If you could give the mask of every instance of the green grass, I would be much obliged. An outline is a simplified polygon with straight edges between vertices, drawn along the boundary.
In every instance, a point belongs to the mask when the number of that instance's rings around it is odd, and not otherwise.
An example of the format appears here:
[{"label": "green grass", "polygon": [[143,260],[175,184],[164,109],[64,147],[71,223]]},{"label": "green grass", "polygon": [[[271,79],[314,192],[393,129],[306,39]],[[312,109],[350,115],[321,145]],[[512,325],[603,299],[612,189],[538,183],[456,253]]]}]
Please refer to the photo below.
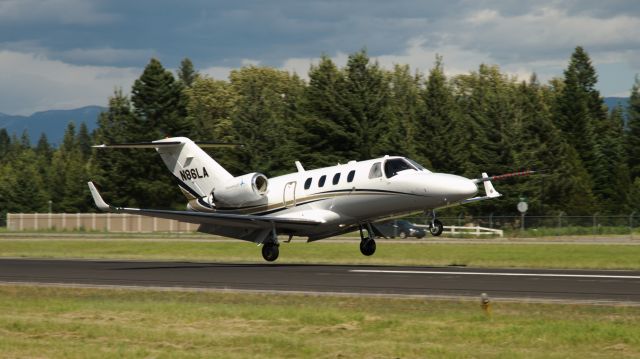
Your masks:
[{"label": "green grass", "polygon": [[0,351],[3,357],[96,358],[112,357],[213,358],[467,358],[640,358],[640,307],[543,304],[493,303],[491,318],[483,313],[478,302],[296,295],[272,295],[206,292],[171,292],[0,286]]},{"label": "green grass", "polygon": [[[462,265],[480,267],[574,268],[597,269],[640,269],[640,245],[580,244],[545,244],[484,243],[480,244],[415,242],[411,243],[396,243],[379,241],[377,251],[372,257],[361,256],[357,242],[339,243],[331,240],[311,243],[294,242],[281,244],[279,263],[319,263],[412,265]],[[192,241],[173,239],[142,240],[106,239],[71,240],[67,239],[4,239],[0,240],[0,257],[62,258],[124,259],[175,260],[225,262],[263,262],[259,247],[248,242]]]}]

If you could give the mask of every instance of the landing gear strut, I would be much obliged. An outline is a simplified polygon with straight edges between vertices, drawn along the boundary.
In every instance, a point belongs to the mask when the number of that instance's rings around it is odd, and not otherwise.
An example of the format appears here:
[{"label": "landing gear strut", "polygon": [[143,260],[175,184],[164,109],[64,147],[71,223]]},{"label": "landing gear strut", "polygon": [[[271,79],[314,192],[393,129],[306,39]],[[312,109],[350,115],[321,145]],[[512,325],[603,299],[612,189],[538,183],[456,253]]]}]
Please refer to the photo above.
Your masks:
[{"label": "landing gear strut", "polygon": [[374,254],[376,250],[376,241],[375,243],[373,232],[370,224],[368,224],[366,229],[367,233],[367,237],[364,236],[363,227],[362,225],[359,226],[360,236],[361,236],[360,249],[361,253],[366,256],[370,256]]},{"label": "landing gear strut", "polygon": [[434,236],[438,236],[442,234],[443,230],[443,226],[442,222],[437,219],[436,220],[436,216],[435,211],[432,211],[432,220],[430,224],[429,225],[429,232]]}]

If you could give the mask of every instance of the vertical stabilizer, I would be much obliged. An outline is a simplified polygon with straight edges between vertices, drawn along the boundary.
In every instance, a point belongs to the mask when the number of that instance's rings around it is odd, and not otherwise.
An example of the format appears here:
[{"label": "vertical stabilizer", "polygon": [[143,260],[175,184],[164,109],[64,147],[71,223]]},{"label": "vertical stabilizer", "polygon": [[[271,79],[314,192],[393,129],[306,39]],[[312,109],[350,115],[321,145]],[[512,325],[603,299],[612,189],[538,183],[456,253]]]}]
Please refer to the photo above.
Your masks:
[{"label": "vertical stabilizer", "polygon": [[[167,167],[177,179],[183,192],[189,199],[205,197],[211,194],[215,189],[220,188],[234,177],[190,139],[182,137],[175,137],[152,142],[159,145],[156,149]],[[174,146],[164,146],[163,143],[179,143]]]},{"label": "vertical stabilizer", "polygon": [[158,152],[167,167],[177,179],[184,194],[189,200],[196,199],[208,196],[216,189],[221,188],[234,177],[190,139],[183,137],[173,137],[151,142],[137,143],[128,143],[92,146],[96,148],[153,148]]}]

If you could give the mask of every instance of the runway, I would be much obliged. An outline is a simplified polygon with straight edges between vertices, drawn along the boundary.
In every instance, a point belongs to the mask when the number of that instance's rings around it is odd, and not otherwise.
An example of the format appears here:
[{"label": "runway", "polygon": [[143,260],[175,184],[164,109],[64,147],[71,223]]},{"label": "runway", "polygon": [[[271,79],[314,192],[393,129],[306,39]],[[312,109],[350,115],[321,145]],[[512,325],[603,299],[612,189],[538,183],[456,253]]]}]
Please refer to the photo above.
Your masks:
[{"label": "runway", "polygon": [[483,292],[495,299],[592,302],[614,302],[640,304],[640,271],[630,271],[539,270],[448,267],[347,266],[341,265],[263,264],[121,261],[0,259],[0,283],[26,283],[80,285],[215,289],[261,291],[379,295],[397,295],[451,297],[478,297]]}]

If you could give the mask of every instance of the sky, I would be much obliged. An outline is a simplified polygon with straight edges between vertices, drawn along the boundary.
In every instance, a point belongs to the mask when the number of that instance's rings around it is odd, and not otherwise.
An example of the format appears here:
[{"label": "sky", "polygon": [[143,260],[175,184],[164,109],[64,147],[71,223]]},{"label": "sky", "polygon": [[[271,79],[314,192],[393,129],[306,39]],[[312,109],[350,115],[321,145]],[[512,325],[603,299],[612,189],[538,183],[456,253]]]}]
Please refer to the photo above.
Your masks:
[{"label": "sky", "polygon": [[190,58],[199,72],[220,79],[225,79],[230,71],[250,64],[270,66],[295,72],[305,78],[309,67],[323,55],[329,56],[339,65],[344,65],[349,54],[364,49],[385,68],[392,68],[394,64],[409,64],[412,69],[427,72],[433,66],[436,54],[442,55],[446,74],[453,75],[474,71],[482,64],[498,65],[503,72],[525,79],[535,72],[542,81],[561,76],[575,47],[583,46],[590,56],[599,76],[598,88],[603,96],[628,96],[636,75],[640,72],[640,1],[598,0],[523,0],[519,1],[461,0],[432,1],[426,0],[367,1],[307,0],[234,1],[192,0],[0,0],[0,113],[26,115],[42,110],[75,108],[90,105],[106,106],[115,88],[122,88],[126,93],[152,57],[158,58],[167,69],[175,70],[184,57]]}]

